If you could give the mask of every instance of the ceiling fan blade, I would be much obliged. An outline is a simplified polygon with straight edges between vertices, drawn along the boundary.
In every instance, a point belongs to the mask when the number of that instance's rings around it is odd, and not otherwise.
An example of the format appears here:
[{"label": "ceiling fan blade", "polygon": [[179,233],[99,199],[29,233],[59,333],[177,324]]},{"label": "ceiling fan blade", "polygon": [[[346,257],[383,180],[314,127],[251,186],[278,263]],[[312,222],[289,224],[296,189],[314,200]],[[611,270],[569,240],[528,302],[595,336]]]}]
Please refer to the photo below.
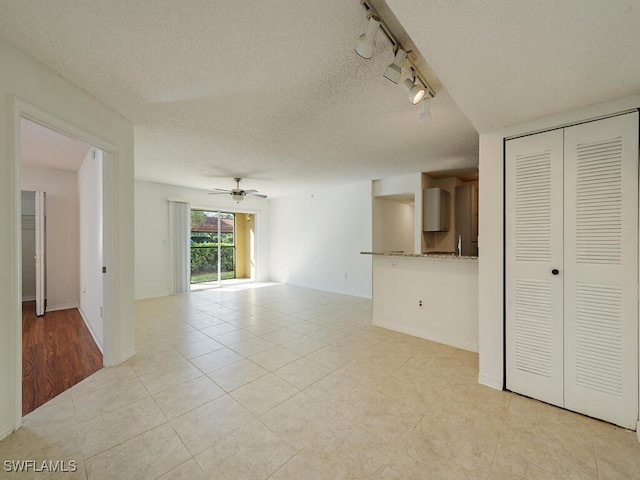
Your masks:
[{"label": "ceiling fan blade", "polygon": [[230,190],[228,189],[214,188],[215,191],[207,193],[210,195],[219,194],[229,194],[233,196],[244,196],[249,195],[261,198],[267,198],[267,195],[265,195],[258,193],[258,190],[252,189],[248,190],[244,190],[239,188],[239,184],[240,178],[234,178],[237,184],[237,188],[232,189]]}]

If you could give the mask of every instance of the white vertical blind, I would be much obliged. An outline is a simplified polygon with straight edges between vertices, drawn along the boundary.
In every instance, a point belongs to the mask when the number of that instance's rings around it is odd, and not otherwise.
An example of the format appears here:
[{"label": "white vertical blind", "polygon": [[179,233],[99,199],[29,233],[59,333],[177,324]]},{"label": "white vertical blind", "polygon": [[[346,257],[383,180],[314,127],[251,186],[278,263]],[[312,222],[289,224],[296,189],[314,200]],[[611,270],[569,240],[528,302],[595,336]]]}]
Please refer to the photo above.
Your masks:
[{"label": "white vertical blind", "polygon": [[174,272],[173,290],[173,294],[186,293],[190,291],[190,230],[191,226],[190,203],[174,200],[169,200],[169,222],[171,245],[171,250],[173,258],[173,274]]}]

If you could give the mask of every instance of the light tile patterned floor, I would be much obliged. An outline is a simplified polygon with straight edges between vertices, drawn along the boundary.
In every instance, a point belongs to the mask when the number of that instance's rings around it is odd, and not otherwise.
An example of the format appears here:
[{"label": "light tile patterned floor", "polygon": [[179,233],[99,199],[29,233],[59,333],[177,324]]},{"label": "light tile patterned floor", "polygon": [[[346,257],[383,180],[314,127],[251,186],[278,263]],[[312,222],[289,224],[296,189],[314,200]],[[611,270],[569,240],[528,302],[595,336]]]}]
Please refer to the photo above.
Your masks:
[{"label": "light tile patterned floor", "polygon": [[121,366],[102,370],[24,418],[24,427],[0,443],[0,460],[75,460],[80,468],[75,473],[27,474],[0,472],[1,478],[156,479],[464,479],[640,479],[640,447],[634,433],[510,393],[497,391],[477,384],[478,355],[371,326],[371,301],[285,285],[253,285],[140,301],[136,305],[137,355]]}]

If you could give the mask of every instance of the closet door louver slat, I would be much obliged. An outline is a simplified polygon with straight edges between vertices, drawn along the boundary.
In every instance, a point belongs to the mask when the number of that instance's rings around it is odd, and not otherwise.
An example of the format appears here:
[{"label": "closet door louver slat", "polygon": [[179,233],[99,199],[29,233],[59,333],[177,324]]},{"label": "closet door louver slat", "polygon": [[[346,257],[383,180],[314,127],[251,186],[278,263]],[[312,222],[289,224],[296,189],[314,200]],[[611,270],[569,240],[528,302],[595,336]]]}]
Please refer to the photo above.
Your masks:
[{"label": "closet door louver slat", "polygon": [[620,265],[622,252],[622,139],[620,136],[609,140],[576,145],[576,256],[579,263],[591,263]]}]

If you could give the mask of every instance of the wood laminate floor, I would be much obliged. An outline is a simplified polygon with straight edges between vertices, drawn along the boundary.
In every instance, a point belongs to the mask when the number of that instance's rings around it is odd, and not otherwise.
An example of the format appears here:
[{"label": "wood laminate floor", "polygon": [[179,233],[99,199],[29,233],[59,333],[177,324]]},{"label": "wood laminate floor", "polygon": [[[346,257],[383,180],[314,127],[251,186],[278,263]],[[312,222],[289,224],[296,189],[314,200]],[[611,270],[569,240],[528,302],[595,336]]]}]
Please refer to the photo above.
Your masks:
[{"label": "wood laminate floor", "polygon": [[24,302],[22,310],[23,382],[23,415],[27,414],[74,385],[102,368],[104,358],[76,308],[72,309],[48,312],[42,318],[35,315],[35,302]]}]

